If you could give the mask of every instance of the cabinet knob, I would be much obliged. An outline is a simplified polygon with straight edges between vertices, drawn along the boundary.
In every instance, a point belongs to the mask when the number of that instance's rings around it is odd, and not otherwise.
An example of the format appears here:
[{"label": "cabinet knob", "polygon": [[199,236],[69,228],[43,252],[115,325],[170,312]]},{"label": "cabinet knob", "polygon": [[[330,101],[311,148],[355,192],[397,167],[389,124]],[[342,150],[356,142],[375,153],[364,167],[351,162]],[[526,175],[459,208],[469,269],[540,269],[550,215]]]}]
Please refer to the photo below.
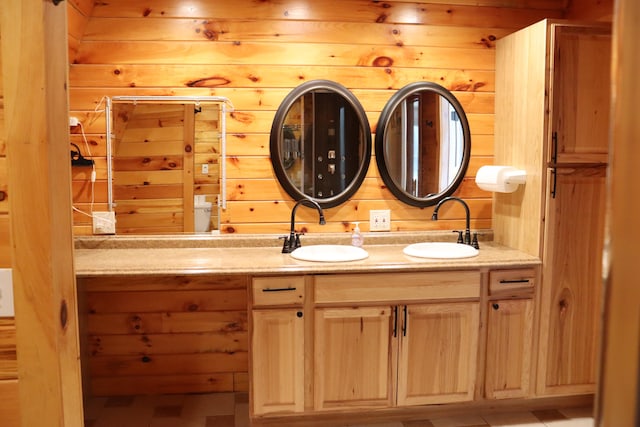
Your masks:
[{"label": "cabinet knob", "polygon": [[498,303],[494,303],[493,302],[492,307],[494,310],[498,310],[500,307]]},{"label": "cabinet knob", "polygon": [[303,313],[302,311],[298,311],[296,314],[296,315],[298,318],[302,318],[303,317]]}]

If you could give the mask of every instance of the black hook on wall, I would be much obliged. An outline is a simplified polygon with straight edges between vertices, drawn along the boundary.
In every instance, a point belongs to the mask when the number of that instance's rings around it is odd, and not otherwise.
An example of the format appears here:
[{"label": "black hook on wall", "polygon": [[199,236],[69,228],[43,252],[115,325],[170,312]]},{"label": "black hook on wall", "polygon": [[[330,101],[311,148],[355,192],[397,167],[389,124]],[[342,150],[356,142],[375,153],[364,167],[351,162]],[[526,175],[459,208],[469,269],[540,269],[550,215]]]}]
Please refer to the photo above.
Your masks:
[{"label": "black hook on wall", "polygon": [[57,5],[63,1],[64,0],[52,0],[53,4],[57,6]]}]

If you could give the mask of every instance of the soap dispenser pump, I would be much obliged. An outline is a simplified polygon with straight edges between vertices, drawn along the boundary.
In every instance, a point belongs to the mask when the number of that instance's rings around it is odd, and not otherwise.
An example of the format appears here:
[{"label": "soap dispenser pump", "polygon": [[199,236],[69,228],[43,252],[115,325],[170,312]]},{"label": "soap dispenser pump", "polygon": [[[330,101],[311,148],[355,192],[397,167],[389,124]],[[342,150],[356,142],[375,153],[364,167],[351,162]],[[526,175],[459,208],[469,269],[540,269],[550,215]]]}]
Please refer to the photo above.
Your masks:
[{"label": "soap dispenser pump", "polygon": [[352,234],[352,245],[357,247],[361,247],[363,245],[364,239],[364,238],[359,228],[359,222],[355,222],[354,221],[355,227]]}]

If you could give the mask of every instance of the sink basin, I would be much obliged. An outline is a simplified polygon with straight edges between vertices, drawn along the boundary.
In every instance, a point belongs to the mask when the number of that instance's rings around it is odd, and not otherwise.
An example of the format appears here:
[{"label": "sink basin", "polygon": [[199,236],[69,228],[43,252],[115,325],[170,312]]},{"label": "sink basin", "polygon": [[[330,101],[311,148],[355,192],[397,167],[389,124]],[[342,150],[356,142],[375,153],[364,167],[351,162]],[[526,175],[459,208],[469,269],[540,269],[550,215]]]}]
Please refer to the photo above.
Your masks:
[{"label": "sink basin", "polygon": [[467,258],[477,256],[480,252],[471,246],[465,244],[461,244],[448,242],[425,242],[408,245],[402,251],[407,255],[424,258],[444,259]]},{"label": "sink basin", "polygon": [[296,249],[290,254],[293,258],[306,261],[327,262],[342,262],[360,260],[368,257],[368,252],[362,248],[348,245],[312,245],[310,246],[304,246]]}]

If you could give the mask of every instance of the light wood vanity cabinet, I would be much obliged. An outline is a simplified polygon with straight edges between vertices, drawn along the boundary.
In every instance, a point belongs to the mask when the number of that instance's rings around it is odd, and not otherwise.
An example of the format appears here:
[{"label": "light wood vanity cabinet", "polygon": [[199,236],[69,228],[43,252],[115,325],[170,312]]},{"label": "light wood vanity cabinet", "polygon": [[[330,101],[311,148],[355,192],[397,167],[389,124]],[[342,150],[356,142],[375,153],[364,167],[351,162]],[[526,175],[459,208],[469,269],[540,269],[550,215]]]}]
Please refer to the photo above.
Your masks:
[{"label": "light wood vanity cabinet", "polygon": [[478,346],[480,279],[479,271],[382,274],[355,274],[315,276],[314,385],[314,409],[322,410],[340,407],[386,407],[442,403],[472,400],[474,395]]},{"label": "light wood vanity cabinet", "polygon": [[608,143],[611,39],[609,26],[605,24],[573,24],[569,22],[545,20],[499,40],[496,49],[496,90],[494,163],[510,165],[527,171],[527,183],[512,194],[495,194],[493,219],[494,241],[542,258],[539,337],[536,391],[537,395],[569,395],[595,392],[598,339],[600,334],[601,272],[605,209],[605,181]]},{"label": "light wood vanity cabinet", "polygon": [[608,159],[609,132],[610,84],[611,31],[609,25],[599,26],[571,25],[562,23],[549,25],[550,36],[549,45],[551,57],[550,87],[551,144],[547,153],[549,162],[560,164],[590,164],[607,163]]},{"label": "light wood vanity cabinet", "polygon": [[538,391],[542,394],[594,393],[597,378],[599,338],[601,333],[601,310],[603,289],[602,278],[602,254],[604,242],[605,203],[606,195],[605,170],[584,168],[558,177],[556,198],[550,198],[547,209],[546,244],[542,274],[541,310],[540,359],[538,377]]},{"label": "light wood vanity cabinet", "polygon": [[409,304],[402,307],[402,315],[405,319],[399,334],[400,340],[398,372],[398,386],[397,405],[401,406],[448,403],[473,400],[475,389],[479,331],[479,302],[457,302],[422,304]]},{"label": "light wood vanity cabinet", "polygon": [[305,279],[301,275],[291,277],[273,277],[253,278],[251,291],[252,297],[251,324],[251,357],[253,413],[258,415],[276,412],[301,412],[304,408],[304,312],[303,308]]},{"label": "light wood vanity cabinet", "polygon": [[537,285],[540,274],[538,266],[474,270],[379,273],[320,274],[301,276],[253,277],[251,295],[251,346],[252,410],[254,416],[352,410],[433,405],[488,399],[526,399],[534,397],[535,348]]},{"label": "light wood vanity cabinet", "polygon": [[368,307],[356,306],[349,307],[319,308],[315,310],[314,355],[314,381],[315,409],[321,410],[350,406],[390,407],[394,404],[392,348],[397,348],[397,344],[392,339],[393,309],[389,306],[376,305]]},{"label": "light wood vanity cabinet", "polygon": [[489,399],[522,398],[531,396],[531,379],[533,365],[534,311],[534,296],[536,273],[535,269],[514,269],[512,270],[492,270],[489,275],[489,294],[487,312],[487,331],[485,385],[485,397]]}]

